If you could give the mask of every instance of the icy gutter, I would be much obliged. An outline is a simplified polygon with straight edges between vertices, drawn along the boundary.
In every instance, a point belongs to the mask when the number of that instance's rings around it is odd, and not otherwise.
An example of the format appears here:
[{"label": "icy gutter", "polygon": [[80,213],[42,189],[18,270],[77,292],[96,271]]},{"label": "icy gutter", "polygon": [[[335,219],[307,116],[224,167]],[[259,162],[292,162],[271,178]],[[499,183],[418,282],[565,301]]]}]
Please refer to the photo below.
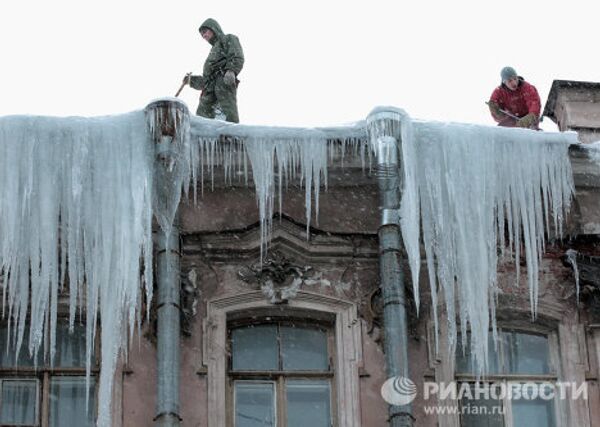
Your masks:
[{"label": "icy gutter", "polygon": [[190,132],[192,138],[212,138],[229,137],[243,139],[258,138],[278,140],[286,140],[311,138],[343,140],[355,139],[365,141],[367,137],[366,132],[366,122],[362,120],[348,125],[327,127],[309,127],[305,128],[299,127],[257,126],[249,125],[237,124],[216,120],[206,119],[198,116],[194,116],[190,118],[191,127]]}]

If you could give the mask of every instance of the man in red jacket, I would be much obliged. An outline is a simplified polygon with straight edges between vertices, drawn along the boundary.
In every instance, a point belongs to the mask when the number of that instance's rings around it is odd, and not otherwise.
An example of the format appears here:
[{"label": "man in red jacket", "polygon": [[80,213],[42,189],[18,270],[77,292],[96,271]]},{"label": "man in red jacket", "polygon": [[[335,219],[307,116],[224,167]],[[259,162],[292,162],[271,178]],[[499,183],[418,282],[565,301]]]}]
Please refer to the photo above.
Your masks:
[{"label": "man in red jacket", "polygon": [[539,120],[541,108],[541,102],[537,89],[518,75],[514,68],[510,67],[504,67],[501,71],[501,85],[494,90],[488,103],[492,116],[499,126],[538,129]]}]

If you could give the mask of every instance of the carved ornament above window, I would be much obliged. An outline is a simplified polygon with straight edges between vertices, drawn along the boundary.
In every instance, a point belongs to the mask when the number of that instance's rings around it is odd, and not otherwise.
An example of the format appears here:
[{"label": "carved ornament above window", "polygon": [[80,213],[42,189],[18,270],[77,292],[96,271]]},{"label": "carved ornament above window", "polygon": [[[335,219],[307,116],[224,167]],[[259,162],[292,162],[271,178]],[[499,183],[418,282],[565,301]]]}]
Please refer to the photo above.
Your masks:
[{"label": "carved ornament above window", "polygon": [[245,282],[251,285],[255,289],[260,289],[268,300],[274,304],[284,303],[288,300],[295,297],[302,285],[319,279],[315,273],[312,267],[296,265],[280,253],[276,252],[272,252],[264,259],[262,263],[258,262],[248,267],[244,268],[238,272],[239,277]]}]

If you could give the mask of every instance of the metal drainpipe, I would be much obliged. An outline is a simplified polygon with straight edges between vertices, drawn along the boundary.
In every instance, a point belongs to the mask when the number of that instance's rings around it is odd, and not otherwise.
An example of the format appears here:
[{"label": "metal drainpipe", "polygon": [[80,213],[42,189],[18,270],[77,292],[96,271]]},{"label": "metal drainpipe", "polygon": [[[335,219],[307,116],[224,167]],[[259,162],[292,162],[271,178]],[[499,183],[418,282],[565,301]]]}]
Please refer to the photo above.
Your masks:
[{"label": "metal drainpipe", "polygon": [[180,247],[179,230],[175,224],[168,239],[165,233],[159,231],[156,236],[157,258],[157,286],[158,290],[157,303],[157,393],[155,427],[171,427],[180,426],[179,378],[180,372],[180,263]]},{"label": "metal drainpipe", "polygon": [[145,107],[150,126],[152,138],[155,144],[155,170],[154,175],[155,199],[154,210],[166,223],[165,218],[173,217],[173,224],[168,224],[169,230],[165,231],[160,229],[154,234],[154,242],[156,250],[157,286],[157,385],[155,427],[179,427],[181,423],[179,382],[180,374],[180,239],[176,209],[179,202],[179,198],[171,199],[169,196],[181,190],[181,180],[178,174],[182,135],[189,130],[183,124],[189,115],[185,104],[168,100],[159,100]]},{"label": "metal drainpipe", "polygon": [[[399,188],[398,145],[400,138],[400,112],[396,110],[377,109],[370,114],[367,120],[370,140],[377,153],[377,166],[382,216],[381,224],[378,230],[380,267],[380,285],[382,293],[385,341],[384,348],[388,378],[399,377],[409,378],[408,356],[406,299],[404,284],[401,253],[401,237],[399,223],[400,192]],[[412,427],[414,423],[411,405],[396,406],[389,404],[389,425],[393,427]]]}]

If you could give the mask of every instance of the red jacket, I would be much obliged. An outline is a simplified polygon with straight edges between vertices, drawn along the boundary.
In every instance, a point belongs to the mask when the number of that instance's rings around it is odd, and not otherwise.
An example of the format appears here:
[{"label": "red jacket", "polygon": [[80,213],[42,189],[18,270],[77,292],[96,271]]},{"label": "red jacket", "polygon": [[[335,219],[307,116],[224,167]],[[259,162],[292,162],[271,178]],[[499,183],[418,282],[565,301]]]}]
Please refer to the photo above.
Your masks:
[{"label": "red jacket", "polygon": [[[527,82],[521,77],[519,77],[519,85],[515,91],[510,90],[503,84],[495,89],[490,98],[490,102],[495,102],[501,109],[519,117],[523,117],[529,113],[533,113],[540,117],[541,107],[541,101],[537,89],[532,85]],[[503,118],[493,117],[498,122]]]}]

